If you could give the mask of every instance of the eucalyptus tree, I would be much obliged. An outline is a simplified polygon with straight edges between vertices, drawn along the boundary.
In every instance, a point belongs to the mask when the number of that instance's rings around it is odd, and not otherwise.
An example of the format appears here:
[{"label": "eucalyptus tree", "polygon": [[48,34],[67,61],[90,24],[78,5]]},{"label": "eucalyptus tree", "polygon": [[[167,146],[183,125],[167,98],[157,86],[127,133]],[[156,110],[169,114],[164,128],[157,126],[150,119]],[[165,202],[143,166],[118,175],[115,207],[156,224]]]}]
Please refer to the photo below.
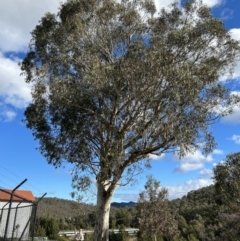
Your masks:
[{"label": "eucalyptus tree", "polygon": [[165,188],[160,188],[160,182],[156,180],[151,176],[149,176],[147,181],[145,185],[145,190],[139,194],[139,198],[135,208],[138,210],[138,220],[141,233],[145,234],[149,237],[153,237],[155,241],[157,241],[157,236],[160,232],[165,236],[163,237],[172,238],[178,235],[177,223],[172,214],[169,206],[168,205],[168,190]]},{"label": "eucalyptus tree", "polygon": [[39,149],[49,164],[59,167],[65,161],[74,164],[73,183],[77,188],[85,190],[91,183],[91,178],[95,177],[97,188],[97,209],[95,229],[95,241],[108,240],[108,224],[111,199],[117,186],[131,181],[144,163],[148,166],[150,154],[161,155],[167,151],[177,149],[181,157],[191,150],[201,147],[206,154],[214,148],[214,138],[208,129],[209,125],[221,116],[231,112],[233,105],[240,101],[233,95],[218,81],[221,76],[232,72],[236,58],[239,52],[239,43],[233,40],[221,21],[214,18],[207,7],[195,1],[187,2],[181,10],[177,4],[173,4],[168,12],[163,9],[157,14],[153,0],[69,0],[60,5],[58,14],[46,13],[33,31],[28,53],[20,65],[26,80],[32,87],[32,100],[25,112],[25,123],[39,142]]}]

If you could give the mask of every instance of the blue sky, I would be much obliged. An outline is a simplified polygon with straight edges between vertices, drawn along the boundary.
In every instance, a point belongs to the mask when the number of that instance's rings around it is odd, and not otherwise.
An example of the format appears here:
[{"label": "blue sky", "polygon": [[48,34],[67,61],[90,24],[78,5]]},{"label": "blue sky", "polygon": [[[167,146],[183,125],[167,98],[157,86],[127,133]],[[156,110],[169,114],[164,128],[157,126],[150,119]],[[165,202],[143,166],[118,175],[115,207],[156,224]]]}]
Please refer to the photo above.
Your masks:
[{"label": "blue sky", "polygon": [[[25,107],[31,102],[30,86],[25,83],[23,78],[20,74],[20,70],[18,64],[26,53],[28,44],[30,40],[30,30],[31,32],[45,12],[57,12],[59,6],[60,0],[7,0],[0,0],[0,113],[0,187],[5,188],[12,189],[27,177],[27,182],[22,185],[21,189],[31,190],[36,197],[40,197],[46,192],[48,197],[55,197],[67,199],[71,199],[70,192],[72,192],[70,171],[71,167],[67,162],[64,167],[57,169],[50,165],[48,165],[46,161],[36,149],[39,145],[34,139],[30,131],[24,125],[22,121]],[[140,174],[135,185],[126,186],[117,190],[114,196],[114,201],[136,201],[138,197],[138,193],[141,191],[146,180],[146,176],[152,174],[155,178],[161,182],[161,185],[169,189],[169,197],[172,198],[180,197],[189,191],[212,184],[212,170],[214,166],[225,158],[226,154],[239,151],[240,147],[240,108],[236,106],[235,113],[220,120],[215,124],[210,127],[215,137],[218,144],[217,148],[209,156],[204,157],[199,150],[187,156],[180,161],[177,156],[171,154],[165,155],[160,158],[152,158],[152,168]],[[204,0],[203,2],[212,8],[212,12],[217,18],[221,18],[231,33],[233,38],[240,40],[240,0]],[[231,90],[240,94],[240,59],[237,63],[231,82],[226,83]],[[173,0],[155,0],[158,9],[165,7]],[[221,81],[225,81],[224,76]]]}]

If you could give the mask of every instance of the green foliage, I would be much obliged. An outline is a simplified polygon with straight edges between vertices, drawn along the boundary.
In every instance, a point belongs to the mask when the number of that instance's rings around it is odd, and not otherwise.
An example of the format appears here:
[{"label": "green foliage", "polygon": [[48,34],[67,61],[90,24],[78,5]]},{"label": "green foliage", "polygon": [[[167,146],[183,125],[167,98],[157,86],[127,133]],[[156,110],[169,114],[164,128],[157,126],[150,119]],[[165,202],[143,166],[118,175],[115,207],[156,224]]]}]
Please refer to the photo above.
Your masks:
[{"label": "green foliage", "polygon": [[61,241],[68,241],[70,240],[66,237],[61,236],[57,235],[54,237],[54,240]]},{"label": "green foliage", "polygon": [[240,190],[240,152],[236,152],[238,153],[233,153],[226,156],[226,160],[224,162],[220,163],[214,168],[214,172],[215,186],[216,191],[215,195],[216,201],[219,205],[219,217],[222,225],[220,231],[221,232],[220,237],[223,239],[228,237],[228,240],[233,240],[231,241],[239,240],[240,234],[238,231],[240,226],[240,210],[239,206]]},{"label": "green foliage", "polygon": [[231,203],[232,207],[237,204],[238,204],[240,196],[240,152],[236,152],[238,153],[233,153],[226,156],[226,160],[223,162],[218,164],[214,169],[214,175],[216,191],[216,198],[218,203],[222,205],[226,205],[230,206]]},{"label": "green foliage", "polygon": [[57,220],[53,218],[49,218],[49,217],[47,218],[41,218],[37,219],[37,224],[35,228],[36,230],[36,234],[39,236],[46,236],[51,239],[56,239],[58,238],[58,234],[60,230],[59,229],[59,224]]},{"label": "green foliage", "polygon": [[173,217],[173,215],[169,209],[168,204],[167,197],[168,193],[167,189],[163,188],[160,189],[160,183],[151,176],[149,176],[147,182],[145,186],[145,191],[139,194],[139,199],[136,207],[138,211],[138,217],[139,225],[141,232],[146,234],[151,237],[155,236],[161,232],[164,236],[169,237],[174,237],[177,233],[177,224]]},{"label": "green foliage", "polygon": [[131,214],[127,208],[122,208],[118,210],[117,210],[115,214],[116,220],[116,226],[118,227],[122,226],[128,228],[126,227],[130,227],[131,222],[132,218]]},{"label": "green foliage", "polygon": [[[138,232],[137,241],[162,241],[175,240],[173,239],[169,239],[169,237],[165,237],[164,239],[164,235],[161,232],[157,233],[153,236],[154,235],[149,235],[148,233],[144,232],[140,232],[142,231]],[[179,240],[178,238],[177,240]]]},{"label": "green foliage", "polygon": [[110,232],[109,237],[109,241],[130,241],[130,239],[128,233],[123,230],[119,231],[119,233]]},{"label": "green foliage", "polygon": [[[215,192],[215,185],[210,185],[212,186],[205,187],[198,190],[189,192],[188,194],[180,199],[177,199],[169,202],[171,209],[176,212],[176,219],[178,223],[178,229],[180,233],[178,240],[191,240],[222,241],[228,240],[235,241],[239,239],[238,229],[240,222],[240,218],[239,214],[235,212],[234,214],[225,213],[221,213],[222,207],[217,204],[215,198],[217,194]],[[229,210],[229,207],[226,209]]]}]

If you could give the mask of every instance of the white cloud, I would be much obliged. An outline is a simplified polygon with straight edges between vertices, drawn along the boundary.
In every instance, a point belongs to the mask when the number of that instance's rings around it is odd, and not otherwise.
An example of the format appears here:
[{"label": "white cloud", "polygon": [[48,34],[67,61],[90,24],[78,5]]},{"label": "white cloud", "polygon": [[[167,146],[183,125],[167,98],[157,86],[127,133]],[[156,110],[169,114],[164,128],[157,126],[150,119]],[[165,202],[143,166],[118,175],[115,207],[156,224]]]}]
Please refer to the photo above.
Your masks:
[{"label": "white cloud", "polygon": [[9,104],[17,108],[24,108],[31,99],[31,95],[30,93],[31,89],[30,85],[25,83],[24,78],[23,76],[20,76],[21,71],[18,65],[18,60],[14,60],[7,58],[5,58],[0,52],[0,95],[1,99],[4,101],[4,104]]},{"label": "white cloud", "polygon": [[[60,5],[61,0],[40,0],[42,1],[34,0],[23,0],[19,1],[13,0],[9,0],[7,1],[2,1],[1,3],[0,14],[1,18],[0,23],[0,50],[4,52],[11,51],[15,51],[17,52],[22,51],[26,51],[28,44],[30,40],[30,33],[35,27],[38,23],[42,16],[47,12],[57,13]],[[176,1],[179,5],[181,0],[154,0],[158,11],[164,7],[168,9],[170,5]],[[203,0],[203,3],[211,7],[221,4],[223,0]]]},{"label": "white cloud", "polygon": [[240,28],[234,28],[229,31],[231,35],[232,38],[236,40],[240,41]]},{"label": "white cloud", "polygon": [[211,155],[205,156],[198,150],[193,153],[190,153],[186,156],[180,160],[179,160],[177,155],[174,156],[177,161],[179,161],[179,164],[175,170],[177,172],[186,172],[199,169],[204,167],[205,162],[209,162],[213,161],[213,159]]},{"label": "white cloud", "polygon": [[[224,123],[236,124],[240,123],[240,106],[239,104],[234,106],[233,107],[233,113],[228,115],[221,118],[221,121]],[[220,105],[215,109],[216,113],[220,113],[226,110],[226,108]],[[230,93],[240,97],[240,92],[238,91],[233,91]]]},{"label": "white cloud", "polygon": [[196,190],[206,186],[213,184],[213,181],[210,179],[206,178],[201,178],[199,179],[193,180],[189,180],[182,184],[167,186],[166,188],[168,189],[169,193],[169,198],[170,200],[178,198],[180,198],[185,195],[189,192],[193,190]]},{"label": "white cloud", "polygon": [[[234,28],[230,30],[230,35],[231,33],[232,38],[238,41],[240,41],[240,28]],[[237,62],[236,63],[236,64],[232,78],[235,79],[239,79],[240,77],[240,57]]]},{"label": "white cloud", "polygon": [[240,144],[240,135],[234,135],[230,138],[228,138],[236,143],[234,144]]},{"label": "white cloud", "polygon": [[[231,75],[231,79],[239,79],[240,77],[240,58],[238,58],[235,63],[235,65],[232,76]],[[234,40],[240,41],[240,28],[232,28],[234,29],[230,29],[229,32],[231,36]],[[229,75],[227,74],[223,76],[220,79],[220,81],[225,81],[229,79]]]},{"label": "white cloud", "polygon": [[[183,183],[177,183],[172,185],[168,185],[164,187],[168,189],[169,196],[168,199],[170,200],[178,198],[180,198],[185,195],[189,192],[193,190],[196,190],[209,185],[213,184],[213,178],[212,180],[213,175],[213,171],[210,169],[205,168],[201,170],[200,170],[198,174],[199,174],[197,178],[191,179]],[[139,197],[139,193],[133,192],[136,190],[132,190],[130,194],[130,190],[129,188],[127,189],[129,192],[116,192],[114,195],[114,201],[121,202],[128,202],[130,201],[137,202]]]},{"label": "white cloud", "polygon": [[14,51],[18,52],[21,51],[25,51],[27,47],[30,40],[30,33],[38,23],[42,16],[47,12],[57,12],[59,6],[61,1],[59,0],[40,0],[42,1],[34,0],[23,0],[19,1],[13,0],[6,1],[1,1],[0,16],[1,16],[0,23],[0,50],[4,52],[10,51]]},{"label": "white cloud", "polygon": [[6,122],[10,122],[11,121],[16,117],[17,113],[15,111],[8,109],[3,106],[0,106],[0,121]]},{"label": "white cloud", "polygon": [[[18,52],[25,52],[31,37],[30,33],[35,27],[38,23],[41,18],[46,12],[57,13],[60,5],[61,0],[40,0],[23,0],[19,1],[13,0],[9,0],[7,1],[1,1],[0,16],[1,16],[0,25],[0,50],[3,52],[13,51]],[[168,8],[169,4],[180,0],[155,0],[157,11],[164,7]]]},{"label": "white cloud", "polygon": [[183,161],[185,162],[183,162],[174,170],[177,172],[186,172],[199,169],[204,167],[204,163],[200,161],[198,162],[188,161],[190,162]]},{"label": "white cloud", "polygon": [[[60,5],[61,0],[40,0],[42,1],[34,0],[23,0],[19,1],[13,0],[6,1],[1,2],[0,14],[1,18],[0,23],[0,49],[2,52],[13,51],[17,52],[22,51],[26,51],[29,42],[31,37],[30,33],[35,27],[38,23],[42,16],[47,12],[57,13]],[[180,0],[154,0],[158,11],[164,7],[168,9],[171,3],[177,2],[180,5]],[[203,0],[204,3],[211,7],[216,5],[221,4],[222,0]]]},{"label": "white cloud", "polygon": [[[180,198],[185,195],[189,192],[193,190],[196,190],[209,185],[213,184],[212,174],[212,170],[208,169],[204,169],[199,172],[200,175],[198,179],[192,179],[187,181],[183,183],[179,183],[174,185],[164,186],[168,189],[169,195],[168,199],[170,200],[178,198]],[[115,193],[113,198],[114,200],[112,201],[123,202],[131,202],[129,201],[137,202],[140,194],[132,192],[134,193]]]},{"label": "white cloud", "polygon": [[16,114],[16,113],[10,110],[9,110],[5,112],[6,120],[9,121],[10,121],[15,118]]},{"label": "white cloud", "polygon": [[203,178],[212,178],[213,172],[211,169],[203,168],[205,169],[202,169],[199,173],[202,179]]},{"label": "white cloud", "polygon": [[240,107],[235,106],[233,109],[233,114],[228,115],[222,118],[222,122],[225,123],[235,124],[239,124],[240,122]]},{"label": "white cloud", "polygon": [[0,14],[0,91],[0,99],[3,103],[0,112],[1,120],[8,121],[12,120],[16,114],[12,107],[19,108],[24,108],[31,101],[30,86],[25,83],[23,76],[20,76],[20,68],[18,65],[18,59],[11,58],[6,58],[3,53],[10,52],[26,52],[30,39],[30,32],[34,29],[38,22],[45,13],[49,11],[52,12],[57,12],[58,7],[60,4],[60,0],[43,0],[39,1],[35,0],[23,0],[19,1],[11,0],[6,1],[1,1]]},{"label": "white cloud", "polygon": [[213,7],[219,5],[221,5],[223,2],[223,0],[202,0],[203,4],[205,4],[209,7]]},{"label": "white cloud", "polygon": [[225,153],[223,151],[219,149],[215,149],[214,151],[213,149],[213,154],[217,155],[221,155]]},{"label": "white cloud", "polygon": [[176,3],[180,4],[180,1],[178,0],[155,0],[155,3],[158,13],[162,8],[169,9],[170,5],[174,3]]},{"label": "white cloud", "polygon": [[[157,11],[161,10],[163,8],[169,9],[170,5],[173,3],[178,3],[179,6],[180,4],[181,0],[155,0],[156,8],[157,6]],[[209,7],[212,7],[220,5],[223,3],[223,0],[203,0],[203,4],[205,4]]]}]

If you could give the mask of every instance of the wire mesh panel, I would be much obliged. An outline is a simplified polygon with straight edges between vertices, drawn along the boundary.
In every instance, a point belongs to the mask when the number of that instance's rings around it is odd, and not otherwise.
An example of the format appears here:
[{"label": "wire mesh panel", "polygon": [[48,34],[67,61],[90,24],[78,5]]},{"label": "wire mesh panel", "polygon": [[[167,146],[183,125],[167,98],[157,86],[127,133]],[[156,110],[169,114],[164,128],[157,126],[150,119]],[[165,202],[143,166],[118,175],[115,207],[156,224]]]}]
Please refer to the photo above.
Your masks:
[{"label": "wire mesh panel", "polygon": [[33,240],[35,221],[36,212],[37,208],[37,203],[31,192],[29,191],[14,190],[0,189],[0,237],[4,240]]},{"label": "wire mesh panel", "polygon": [[32,204],[25,203],[21,203],[13,202],[11,207],[11,209],[9,204],[2,208],[1,213],[0,232],[2,237],[6,236],[7,239],[11,238],[16,239],[28,240],[31,236],[31,231],[30,227],[33,227],[34,217],[34,216],[36,205]]}]

